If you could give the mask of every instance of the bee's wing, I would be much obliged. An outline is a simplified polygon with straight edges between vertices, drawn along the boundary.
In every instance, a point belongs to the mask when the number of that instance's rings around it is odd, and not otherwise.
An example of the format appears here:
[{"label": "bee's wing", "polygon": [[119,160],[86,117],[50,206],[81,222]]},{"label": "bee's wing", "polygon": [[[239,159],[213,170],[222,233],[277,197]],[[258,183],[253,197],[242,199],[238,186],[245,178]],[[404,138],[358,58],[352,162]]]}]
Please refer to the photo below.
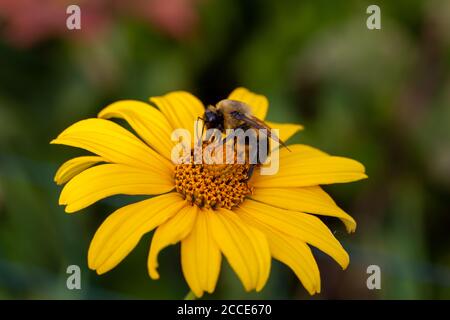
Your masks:
[{"label": "bee's wing", "polygon": [[247,115],[236,111],[230,113],[231,116],[238,120],[242,121],[250,127],[257,129],[266,129],[267,133],[267,136],[288,149],[287,145],[274,134],[272,134],[271,129],[265,122],[256,117],[251,115]]}]

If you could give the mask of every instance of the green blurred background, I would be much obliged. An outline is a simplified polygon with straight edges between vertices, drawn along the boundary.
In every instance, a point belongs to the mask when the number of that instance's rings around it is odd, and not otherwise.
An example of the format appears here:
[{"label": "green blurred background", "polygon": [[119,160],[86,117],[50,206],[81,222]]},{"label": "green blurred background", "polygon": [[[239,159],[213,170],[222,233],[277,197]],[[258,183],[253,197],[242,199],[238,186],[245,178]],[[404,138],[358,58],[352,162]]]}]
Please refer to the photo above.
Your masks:
[{"label": "green blurred background", "polygon": [[[330,153],[354,158],[365,164],[370,178],[364,181],[326,188],[340,205],[358,221],[357,233],[348,236],[339,221],[325,220],[350,254],[351,266],[344,272],[327,256],[315,250],[321,273],[323,292],[312,299],[342,298],[387,299],[450,298],[450,106],[450,0],[359,1],[312,1],[166,0],[130,1],[0,0],[0,299],[166,298],[180,299],[189,291],[180,270],[179,245],[164,250],[160,256],[160,280],[154,282],[147,276],[146,261],[151,235],[145,236],[136,249],[117,268],[100,277],[87,268],[87,248],[95,231],[105,217],[121,205],[136,200],[132,197],[113,197],[73,215],[66,214],[58,204],[59,188],[53,182],[53,175],[62,162],[84,152],[66,147],[49,145],[49,141],[70,124],[95,115],[107,104],[120,99],[141,99],[179,89],[191,91],[208,104],[225,97],[234,88],[241,85],[268,96],[271,104],[269,120],[302,123],[306,129],[290,141],[314,145]],[[292,272],[279,262],[273,262],[269,283],[261,293],[246,293],[228,265],[224,262],[216,292],[205,298],[228,298],[311,299]],[[69,32],[65,26],[67,4],[80,4],[82,15],[82,30]],[[82,268],[82,291],[66,289],[66,267],[73,263]],[[382,273],[382,290],[368,290],[366,267],[372,264],[380,265]],[[371,3],[381,6],[382,30],[368,30],[366,9]]]}]

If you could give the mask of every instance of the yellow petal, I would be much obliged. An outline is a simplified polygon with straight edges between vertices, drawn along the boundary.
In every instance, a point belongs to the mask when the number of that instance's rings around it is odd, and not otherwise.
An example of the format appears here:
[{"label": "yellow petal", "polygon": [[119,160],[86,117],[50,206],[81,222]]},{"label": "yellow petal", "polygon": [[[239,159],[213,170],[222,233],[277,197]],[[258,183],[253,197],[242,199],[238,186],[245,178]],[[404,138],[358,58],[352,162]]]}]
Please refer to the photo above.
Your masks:
[{"label": "yellow petal", "polygon": [[223,209],[212,212],[208,212],[208,218],[211,222],[214,239],[243,284],[245,289],[248,291],[255,289],[259,291],[263,288],[268,278],[270,272],[271,260],[270,252],[265,235],[257,229],[245,224],[236,213]]},{"label": "yellow petal", "polygon": [[310,294],[320,293],[321,287],[320,274],[319,269],[310,248],[302,241],[293,237],[290,237],[281,233],[275,233],[270,236],[270,246],[273,257],[291,268]]},{"label": "yellow petal", "polygon": [[61,144],[81,148],[87,150],[96,154],[107,160],[108,162],[119,163],[142,168],[149,168],[169,174],[173,173],[173,166],[172,162],[159,155],[131,133],[125,129],[111,121],[102,119],[88,119],[77,122],[62,132],[56,139],[51,142],[53,144]]},{"label": "yellow petal", "polygon": [[291,210],[336,217],[341,219],[345,225],[348,232],[354,232],[356,228],[356,223],[354,219],[340,208],[336,204],[330,196],[319,186],[310,186],[312,187],[292,188],[255,188],[254,192],[251,196],[252,199],[280,208]]},{"label": "yellow petal", "polygon": [[239,207],[239,216],[246,221],[252,221],[264,224],[275,230],[299,239],[321,250],[333,258],[344,269],[348,266],[349,260],[348,254],[323,222],[315,216],[309,214],[281,209],[251,200],[247,200]]},{"label": "yellow petal", "polygon": [[190,131],[192,141],[194,138],[194,126],[195,122],[198,118],[203,116],[205,109],[202,103],[194,96],[187,92],[181,91],[177,91],[158,97],[151,97],[150,101],[156,105],[168,120],[172,127],[172,129],[184,128]]},{"label": "yellow petal", "polygon": [[256,94],[242,87],[239,87],[232,92],[228,97],[228,99],[235,100],[243,102],[247,104],[251,107],[252,114],[258,118],[264,120],[267,114],[268,108],[269,103],[266,97],[262,95]]},{"label": "yellow petal", "polygon": [[211,293],[214,291],[219,275],[221,264],[221,254],[218,246],[213,237],[211,223],[208,219],[206,211],[203,210],[198,212],[196,221],[190,234],[182,241],[181,248],[181,258],[183,274],[188,284],[192,291],[197,297],[201,297],[204,291]]},{"label": "yellow petal", "polygon": [[83,157],[78,157],[71,159],[67,161],[62,165],[60,167],[57,171],[55,175],[54,181],[59,185],[66,183],[68,181],[81,172],[99,162],[103,162],[105,161],[102,157],[94,156],[81,156]]},{"label": "yellow petal", "polygon": [[355,181],[366,178],[365,169],[362,164],[352,159],[341,157],[329,156],[316,149],[305,146],[299,147],[295,145],[289,147],[290,151],[285,148],[280,150],[279,171],[273,175],[256,175],[254,179],[254,185],[257,187],[299,187],[319,185],[323,184],[342,183]]},{"label": "yellow petal", "polygon": [[113,213],[104,221],[95,234],[90,246],[88,253],[88,264],[90,269],[96,270],[98,274],[102,274],[110,270],[120,263],[137,244],[142,236],[163,223],[174,215],[187,204],[178,193],[169,193],[122,207]]},{"label": "yellow petal", "polygon": [[192,229],[197,215],[198,207],[196,206],[186,206],[170,219],[158,227],[153,236],[148,259],[148,268],[149,274],[152,279],[159,279],[159,275],[157,271],[158,263],[157,259],[160,251],[170,245],[175,244],[188,236]]},{"label": "yellow petal", "polygon": [[268,121],[265,121],[270,128],[279,130],[279,134],[278,138],[282,141],[285,142],[288,140],[299,131],[303,130],[303,126],[299,125],[300,124],[279,123],[272,122]]},{"label": "yellow petal", "polygon": [[[249,218],[244,213],[241,217],[246,223],[254,226],[265,234],[269,244],[271,255],[276,259],[282,262],[291,268],[295,273],[304,286],[311,295],[320,292],[320,273],[316,262],[312,254],[311,250],[305,242],[297,238],[290,236],[283,232],[278,231],[272,227],[254,219]],[[235,211],[239,216],[241,208],[239,208]]]},{"label": "yellow petal", "polygon": [[121,118],[126,120],[142,139],[160,154],[169,159],[173,145],[171,140],[172,128],[168,121],[160,111],[148,104],[140,101],[132,100],[124,100],[113,103],[105,108],[99,113],[98,117],[106,119],[113,118]]},{"label": "yellow petal", "polygon": [[134,195],[148,195],[165,193],[173,189],[174,185],[172,180],[168,176],[163,176],[157,172],[152,172],[151,170],[132,167],[120,164],[103,164],[87,169],[76,176],[65,185],[60,195],[59,204],[66,205],[65,211],[70,213],[80,210],[103,198],[110,196],[119,194]]}]

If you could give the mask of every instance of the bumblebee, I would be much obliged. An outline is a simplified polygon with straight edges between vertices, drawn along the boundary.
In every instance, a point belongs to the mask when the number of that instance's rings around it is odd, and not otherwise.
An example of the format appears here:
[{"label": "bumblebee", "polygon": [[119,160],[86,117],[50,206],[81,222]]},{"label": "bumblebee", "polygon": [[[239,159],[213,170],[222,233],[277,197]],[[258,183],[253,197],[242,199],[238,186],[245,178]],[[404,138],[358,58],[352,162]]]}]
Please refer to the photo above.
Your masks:
[{"label": "bumblebee", "polygon": [[[255,129],[258,133],[260,129],[264,129],[268,140],[272,139],[283,146],[287,148],[286,144],[277,137],[276,135],[272,134],[271,129],[266,123],[252,114],[250,106],[242,102],[228,99],[223,99],[216,106],[210,105],[207,108],[203,116],[204,126],[208,129],[216,129],[225,134],[227,129],[241,129],[245,131],[249,129]],[[260,157],[258,159],[258,164],[264,163],[266,157]],[[254,169],[254,165],[253,164],[249,172],[248,179],[250,179]],[[225,142],[229,139],[225,136],[224,140]]]},{"label": "bumblebee", "polygon": [[267,129],[267,136],[283,146],[287,148],[286,144],[277,137],[271,133],[271,128],[263,121],[252,115],[250,107],[246,104],[237,100],[223,99],[215,106],[209,105],[202,118],[207,129],[217,129],[224,133],[226,129],[243,129],[244,131],[251,128],[256,129]]}]

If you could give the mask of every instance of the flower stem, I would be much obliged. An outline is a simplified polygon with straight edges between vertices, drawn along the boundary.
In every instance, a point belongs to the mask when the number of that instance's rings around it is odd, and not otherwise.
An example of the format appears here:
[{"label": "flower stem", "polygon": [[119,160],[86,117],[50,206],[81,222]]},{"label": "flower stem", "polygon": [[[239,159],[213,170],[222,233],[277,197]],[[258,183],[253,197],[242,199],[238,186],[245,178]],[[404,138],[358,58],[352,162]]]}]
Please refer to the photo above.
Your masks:
[{"label": "flower stem", "polygon": [[193,292],[191,291],[189,291],[184,298],[184,300],[195,300],[196,298]]}]

